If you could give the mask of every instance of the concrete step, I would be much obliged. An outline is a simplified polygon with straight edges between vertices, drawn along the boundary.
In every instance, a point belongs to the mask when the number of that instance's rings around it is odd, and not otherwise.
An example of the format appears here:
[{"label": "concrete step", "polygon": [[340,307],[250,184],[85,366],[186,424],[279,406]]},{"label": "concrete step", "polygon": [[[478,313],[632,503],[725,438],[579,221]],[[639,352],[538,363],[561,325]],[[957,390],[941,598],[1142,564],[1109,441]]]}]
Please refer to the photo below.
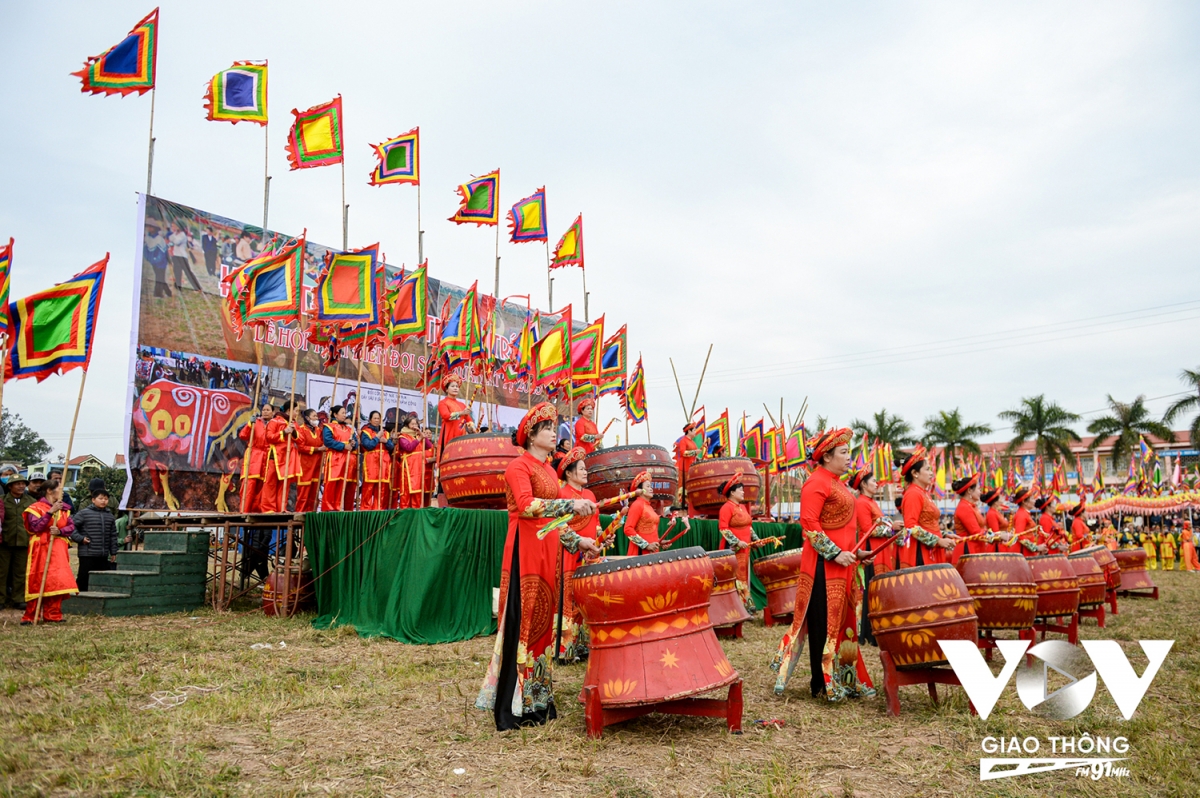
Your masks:
[{"label": "concrete step", "polygon": [[154,551],[177,552],[192,554],[207,554],[209,549],[209,534],[207,530],[175,532],[174,531],[146,531],[144,542],[144,550]]},{"label": "concrete step", "polygon": [[[89,578],[89,586],[99,591],[137,595],[150,588],[166,587],[170,590],[181,591],[189,587],[204,587],[206,580],[204,573],[160,573],[130,570],[109,570],[111,571],[93,572]],[[156,590],[154,594],[160,594],[165,591]]]},{"label": "concrete step", "polygon": [[186,573],[207,574],[208,558],[207,554],[191,554],[183,552],[167,551],[139,550],[141,551],[120,551],[117,555],[117,565],[119,570],[138,571],[167,574],[182,574]]},{"label": "concrete step", "polygon": [[65,598],[61,606],[62,612],[70,614],[83,614],[104,615],[105,606],[117,600],[130,598],[127,594],[98,591],[87,591]]}]

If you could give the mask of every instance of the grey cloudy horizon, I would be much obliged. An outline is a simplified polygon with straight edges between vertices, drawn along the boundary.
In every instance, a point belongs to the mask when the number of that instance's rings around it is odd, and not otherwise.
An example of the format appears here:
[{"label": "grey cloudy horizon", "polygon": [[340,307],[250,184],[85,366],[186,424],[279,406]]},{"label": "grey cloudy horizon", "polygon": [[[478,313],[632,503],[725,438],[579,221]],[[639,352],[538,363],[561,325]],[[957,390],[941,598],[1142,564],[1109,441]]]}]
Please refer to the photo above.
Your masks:
[{"label": "grey cloudy horizon", "polygon": [[[416,191],[411,187],[370,188],[371,144],[420,125],[422,137],[422,216],[431,274],[491,291],[494,232],[450,223],[458,183],[500,166],[502,208],[546,185],[552,243],[583,212],[592,314],[629,327],[631,349],[645,358],[653,441],[670,446],[684,417],[667,358],[674,359],[689,403],[709,344],[715,345],[699,404],[752,422],[783,400],[789,416],[808,398],[809,415],[844,424],[885,407],[915,425],[938,410],[960,408],[966,421],[1002,426],[995,414],[1039,393],[1079,413],[1145,393],[1157,415],[1182,388],[1178,371],[1197,367],[1200,155],[1197,151],[1200,9],[1188,4],[1035,3],[689,4],[524,5],[355,3],[330,15],[316,2],[161,4],[155,127],[154,195],[256,225],[262,216],[263,131],[256,125],[206,122],[201,98],[207,79],[236,60],[270,60],[270,227],[332,246],[341,243],[339,168],[288,171],[283,147],[291,111],[344,96],[351,247],[380,241],[391,263],[416,263]],[[0,238],[15,237],[12,297],[43,289],[112,254],[75,451],[108,460],[123,449],[134,257],[141,256],[135,193],[144,190],[150,98],[84,96],[71,72],[119,40],[154,3],[7,4],[0,11],[8,124],[0,126],[6,189],[0,196]],[[64,376],[7,382],[3,403],[64,452],[79,371]],[[540,245],[509,245],[502,240],[501,295],[528,293],[546,305],[545,251]],[[556,271],[555,302],[583,306],[578,269]],[[615,399],[604,399],[600,421],[618,413]]]}]

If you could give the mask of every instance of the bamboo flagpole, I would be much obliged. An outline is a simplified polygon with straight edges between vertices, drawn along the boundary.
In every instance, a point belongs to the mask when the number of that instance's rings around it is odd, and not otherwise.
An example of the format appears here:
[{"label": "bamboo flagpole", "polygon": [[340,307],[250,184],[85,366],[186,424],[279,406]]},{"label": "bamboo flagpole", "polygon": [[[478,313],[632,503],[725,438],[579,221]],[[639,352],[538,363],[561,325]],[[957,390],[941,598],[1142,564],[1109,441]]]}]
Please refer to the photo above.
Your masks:
[{"label": "bamboo flagpole", "polygon": [[[54,537],[53,517],[48,534],[48,542],[46,557],[35,607],[33,625],[36,626],[40,618],[53,547]],[[65,491],[73,447],[73,443],[86,380],[87,370],[83,369],[78,397],[69,436],[64,467],[62,486]]]},{"label": "bamboo flagpole", "polygon": [[154,152],[155,138],[153,132],[155,109],[155,105],[156,87],[151,87],[151,104],[149,126],[148,161],[147,182],[146,195],[151,195]]},{"label": "bamboo flagpole", "polygon": [[[362,385],[362,375],[364,362],[368,356],[367,342],[365,338],[361,346],[357,377],[355,411],[352,426],[352,434],[357,439],[361,425]],[[354,493],[355,499],[351,510],[358,506],[360,497],[362,472],[361,467],[356,470],[355,488]],[[359,448],[355,447],[354,456],[357,465]],[[348,457],[346,468],[348,473],[350,461]],[[344,508],[344,491],[343,493],[342,503]]]},{"label": "bamboo flagpole", "polygon": [[495,226],[496,230],[495,237],[495,266],[494,297],[499,300],[500,257],[499,252],[500,230],[499,221]]},{"label": "bamboo flagpole", "polygon": [[[280,501],[280,512],[287,512],[288,500],[290,467],[292,450],[294,439],[297,434],[292,416],[295,412],[295,396],[300,342],[289,339],[293,349],[293,361],[289,405],[287,423],[293,427],[292,436],[287,435],[285,426],[285,437],[283,467],[284,473]],[[302,336],[302,332],[298,328],[296,333]]]},{"label": "bamboo flagpole", "polygon": [[265,245],[268,223],[269,197],[270,182],[269,169],[269,136],[268,129],[269,123],[264,123],[264,203],[263,222],[262,226],[264,243]]},{"label": "bamboo flagpole", "polygon": [[345,158],[343,153],[341,164],[341,194],[343,233],[343,251],[348,250],[348,205],[345,200]]},{"label": "bamboo flagpole", "polygon": [[9,354],[9,335],[5,335],[0,338],[0,414],[2,414],[3,402],[4,375],[7,371],[7,367]]},{"label": "bamboo flagpole", "polygon": [[545,246],[547,266],[548,292],[548,313],[553,313],[553,281],[551,263],[551,256],[548,239],[545,240]]},{"label": "bamboo flagpole", "polygon": [[710,344],[708,351],[693,400],[691,410],[688,415],[688,421],[690,421],[691,417],[695,410],[695,407],[706,372],[707,367],[712,350],[714,344]]},{"label": "bamboo flagpole", "polygon": [[688,415],[687,406],[683,396],[680,384],[675,367],[673,363],[673,359],[669,357],[669,361],[671,365],[679,396],[681,403],[681,408],[685,415],[685,424],[690,422],[690,418]]},{"label": "bamboo flagpole", "polygon": [[242,498],[246,497],[246,488],[252,449],[254,441],[255,423],[256,419],[254,415],[258,410],[261,390],[263,362],[262,355],[262,343],[255,340],[255,346],[257,365],[257,372],[256,381],[251,408],[250,430],[246,447],[243,454],[241,489],[241,498],[239,498],[239,509],[244,515],[248,509],[241,506]]}]

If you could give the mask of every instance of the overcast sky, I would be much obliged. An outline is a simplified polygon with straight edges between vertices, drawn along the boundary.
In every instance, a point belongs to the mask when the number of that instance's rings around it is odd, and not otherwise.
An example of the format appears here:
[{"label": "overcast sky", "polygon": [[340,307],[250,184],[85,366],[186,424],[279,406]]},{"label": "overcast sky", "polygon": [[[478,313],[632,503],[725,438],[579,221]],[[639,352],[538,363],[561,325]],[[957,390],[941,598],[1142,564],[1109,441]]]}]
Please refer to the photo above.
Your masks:
[{"label": "overcast sky", "polygon": [[[968,421],[998,424],[995,413],[1039,392],[1080,413],[1103,407],[1106,395],[1163,397],[1181,390],[1178,372],[1199,366],[1200,138],[1200,8],[1186,3],[825,4],[605,3],[586,9],[554,3],[345,3],[256,3],[167,1],[161,11],[153,194],[251,223],[262,219],[263,129],[204,121],[205,81],[236,59],[270,59],[271,228],[340,244],[340,169],[288,170],[283,146],[291,111],[344,95],[351,246],[381,241],[391,263],[416,261],[416,189],[367,186],[372,143],[421,126],[423,226],[432,275],[491,291],[493,231],[450,224],[458,182],[500,166],[504,207],[545,184],[553,241],[583,211],[592,315],[603,312],[611,329],[628,322],[631,348],[646,358],[652,437],[669,446],[684,418],[667,357],[674,358],[689,405],[709,343],[715,344],[700,401],[710,413],[762,415],[762,402],[794,414],[807,395],[810,411],[842,424],[885,406],[916,423],[937,410],[960,407]],[[123,448],[137,192],[144,190],[150,97],[83,96],[71,71],[120,40],[151,4],[116,2],[5,3],[0,10],[2,85],[0,236],[16,238],[13,297],[46,287],[113,253],[75,451],[110,459]],[[80,376],[8,382],[3,401],[63,451]],[[529,293],[546,305],[545,253],[539,244],[502,245],[501,294]],[[578,269],[557,272],[555,302],[583,303]],[[600,421],[618,411],[607,398]]]}]

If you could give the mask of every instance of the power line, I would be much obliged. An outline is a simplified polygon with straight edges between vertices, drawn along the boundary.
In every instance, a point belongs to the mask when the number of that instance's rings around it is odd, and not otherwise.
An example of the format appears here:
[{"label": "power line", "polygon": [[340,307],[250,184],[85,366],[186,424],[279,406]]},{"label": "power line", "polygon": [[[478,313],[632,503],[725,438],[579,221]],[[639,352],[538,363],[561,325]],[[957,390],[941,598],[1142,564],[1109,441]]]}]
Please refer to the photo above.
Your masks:
[{"label": "power line", "polygon": [[[1200,299],[1184,301],[1058,322],[969,335],[956,335],[953,342],[940,341],[894,346],[854,353],[815,357],[764,366],[739,366],[709,371],[709,375],[733,375],[748,372],[772,377],[768,372],[781,369],[786,370],[799,366],[846,362],[864,358],[878,359],[893,353],[918,354],[924,352],[959,349],[975,345],[968,342],[985,343],[994,339],[1001,339],[1016,345],[1023,339],[1130,322],[1151,316],[1173,315],[1183,313],[1194,313],[1200,309]],[[651,384],[671,384],[664,380],[654,380]],[[695,372],[682,376],[698,376]]]}]

